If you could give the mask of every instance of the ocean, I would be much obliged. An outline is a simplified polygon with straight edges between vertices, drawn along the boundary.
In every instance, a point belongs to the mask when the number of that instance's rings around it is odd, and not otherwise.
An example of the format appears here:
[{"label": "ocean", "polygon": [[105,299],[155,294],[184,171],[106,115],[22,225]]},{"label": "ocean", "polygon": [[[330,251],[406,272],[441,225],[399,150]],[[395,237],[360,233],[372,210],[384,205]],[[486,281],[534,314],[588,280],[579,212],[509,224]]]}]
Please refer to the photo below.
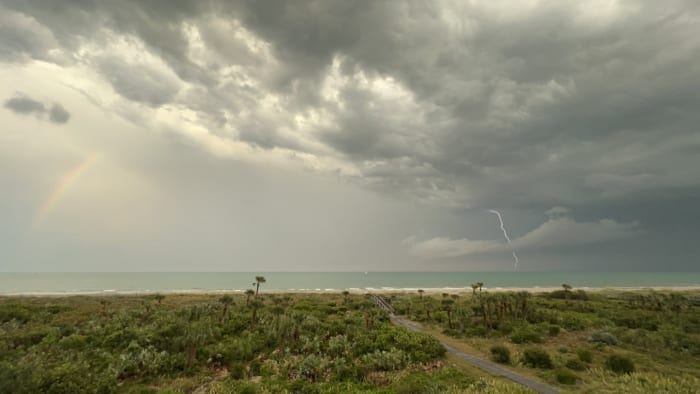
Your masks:
[{"label": "ocean", "polygon": [[252,287],[256,275],[262,275],[267,279],[260,289],[279,291],[322,291],[355,290],[443,289],[468,288],[471,283],[484,282],[484,288],[560,287],[564,282],[576,288],[700,286],[700,272],[514,272],[290,272],[148,272],[144,273],[0,273],[0,295],[21,294],[92,294],[162,292],[198,292],[241,291]]}]

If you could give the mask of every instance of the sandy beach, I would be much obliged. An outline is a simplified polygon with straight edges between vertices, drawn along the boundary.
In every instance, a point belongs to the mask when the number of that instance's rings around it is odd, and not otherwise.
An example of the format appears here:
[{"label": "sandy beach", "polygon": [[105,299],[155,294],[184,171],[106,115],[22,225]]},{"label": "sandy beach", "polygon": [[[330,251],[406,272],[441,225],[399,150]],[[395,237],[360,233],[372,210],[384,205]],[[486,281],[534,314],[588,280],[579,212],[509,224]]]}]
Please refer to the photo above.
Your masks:
[{"label": "sandy beach", "polygon": [[[447,293],[461,295],[472,294],[472,288],[457,288],[451,287],[445,288],[369,288],[327,289],[277,289],[261,290],[261,294],[338,294],[347,291],[352,294],[364,294],[368,293],[381,294],[399,294],[414,293],[421,289],[426,294],[434,295]],[[198,295],[237,294],[243,294],[246,290],[234,289],[224,289],[220,290],[183,290],[161,291],[104,291],[82,292],[32,292],[5,294],[0,297],[50,297],[73,296],[114,296],[137,295],[169,294]],[[574,288],[573,290],[583,290],[587,292],[632,292],[645,291],[668,292],[685,292],[700,291],[700,286],[646,286],[642,287],[586,287]],[[519,292],[524,291],[531,293],[544,293],[561,290],[561,287],[483,287],[481,292],[490,293]]]},{"label": "sandy beach", "polygon": [[[660,286],[658,287],[587,287],[575,288],[572,290],[583,290],[587,292],[625,292],[648,291],[668,292],[669,291],[677,292],[700,291],[700,286]],[[517,292],[525,291],[532,293],[543,293],[561,290],[561,287],[497,287],[491,288],[487,287],[483,287],[482,292],[494,293]],[[373,293],[380,294],[398,294],[413,293],[417,292],[420,288],[406,288],[402,289],[380,288],[356,288],[354,289],[347,289],[350,293],[355,294]],[[455,294],[459,295],[472,294],[472,287],[466,288],[421,288],[425,294]],[[329,293],[329,294],[342,292],[346,290],[328,289],[312,289],[308,290],[288,290],[280,291],[270,290],[265,293],[316,293],[320,294]]]}]

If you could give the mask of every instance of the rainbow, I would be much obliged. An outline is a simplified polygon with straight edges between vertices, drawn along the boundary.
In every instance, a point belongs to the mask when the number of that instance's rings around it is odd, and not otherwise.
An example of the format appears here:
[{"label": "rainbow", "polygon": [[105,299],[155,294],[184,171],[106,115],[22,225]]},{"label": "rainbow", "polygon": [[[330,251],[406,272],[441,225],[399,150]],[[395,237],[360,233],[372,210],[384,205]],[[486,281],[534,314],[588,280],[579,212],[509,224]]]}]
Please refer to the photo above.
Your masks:
[{"label": "rainbow", "polygon": [[97,153],[92,153],[72,168],[65,174],[61,178],[60,180],[48,195],[39,209],[35,218],[34,224],[39,225],[50,213],[56,206],[60,200],[82,174],[95,163],[98,157]]}]

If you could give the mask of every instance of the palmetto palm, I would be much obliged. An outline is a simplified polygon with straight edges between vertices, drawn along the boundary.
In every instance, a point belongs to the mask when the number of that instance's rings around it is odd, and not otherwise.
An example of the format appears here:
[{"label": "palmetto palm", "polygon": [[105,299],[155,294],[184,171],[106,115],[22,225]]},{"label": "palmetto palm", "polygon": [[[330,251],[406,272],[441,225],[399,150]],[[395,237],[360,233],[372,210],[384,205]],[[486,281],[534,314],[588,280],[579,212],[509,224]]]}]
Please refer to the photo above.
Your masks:
[{"label": "palmetto palm", "polygon": [[255,279],[255,283],[254,283],[256,286],[255,294],[257,297],[259,290],[259,288],[261,284],[266,282],[266,280],[264,276],[256,276]]},{"label": "palmetto palm", "polygon": [[233,302],[233,298],[229,295],[223,295],[219,300],[219,302],[223,305],[223,309],[221,319],[222,323],[223,322],[227,314],[229,306],[234,303]]}]

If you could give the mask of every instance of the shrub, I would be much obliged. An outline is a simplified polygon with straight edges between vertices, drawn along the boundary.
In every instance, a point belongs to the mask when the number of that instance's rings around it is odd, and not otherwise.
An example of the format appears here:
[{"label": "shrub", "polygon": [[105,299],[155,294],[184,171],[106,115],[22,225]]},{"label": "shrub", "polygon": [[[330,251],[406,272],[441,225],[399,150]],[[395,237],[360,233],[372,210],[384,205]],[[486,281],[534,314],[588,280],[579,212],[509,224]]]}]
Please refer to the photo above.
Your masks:
[{"label": "shrub", "polygon": [[482,325],[475,325],[467,328],[465,332],[466,336],[473,337],[482,337],[486,335],[487,333],[487,329]]},{"label": "shrub", "polygon": [[491,351],[493,361],[504,364],[510,364],[510,350],[506,347],[502,345],[495,345],[490,348],[490,353]]},{"label": "shrub", "polygon": [[608,332],[603,331],[599,331],[592,334],[590,340],[591,342],[602,343],[608,345],[617,345],[619,342],[615,336]]},{"label": "shrub", "polygon": [[589,350],[585,349],[579,349],[577,352],[578,359],[583,362],[587,363],[591,363],[593,359],[592,353]]},{"label": "shrub", "polygon": [[551,369],[553,365],[552,361],[549,355],[546,351],[541,349],[532,348],[524,350],[522,362],[526,365],[535,368],[547,369]]},{"label": "shrub", "polygon": [[249,363],[248,367],[248,371],[250,375],[251,376],[255,376],[260,375],[262,367],[262,364],[260,360],[256,359],[254,359]]},{"label": "shrub", "polygon": [[560,332],[560,327],[556,325],[550,325],[548,329],[548,334],[551,336],[557,336]]},{"label": "shrub", "polygon": [[233,361],[228,365],[229,373],[229,379],[236,380],[245,378],[247,371],[246,365],[240,361]]},{"label": "shrub", "polygon": [[79,350],[85,348],[87,345],[87,337],[80,335],[74,334],[63,338],[59,341],[59,345],[62,349],[67,350]]},{"label": "shrub", "polygon": [[417,394],[435,392],[440,392],[437,382],[424,372],[409,374],[396,384],[395,392],[401,394]]},{"label": "shrub", "polygon": [[566,314],[562,319],[561,325],[566,329],[570,331],[577,331],[584,330],[590,322],[586,323],[588,322],[576,316]]},{"label": "shrub", "polygon": [[588,294],[583,290],[570,291],[562,290],[556,290],[546,294],[547,297],[553,299],[561,299],[582,300],[584,301],[589,299]]},{"label": "shrub", "polygon": [[407,363],[407,356],[403,351],[394,348],[388,351],[380,351],[378,350],[373,353],[366,354],[361,357],[362,363],[368,368],[373,370],[388,371],[398,370],[404,368]]},{"label": "shrub", "polygon": [[543,338],[537,333],[532,331],[526,330],[519,330],[510,336],[512,342],[517,344],[530,343],[543,343]]},{"label": "shrub", "polygon": [[243,394],[255,394],[259,392],[255,384],[250,382],[236,382],[226,387],[233,392]]},{"label": "shrub", "polygon": [[25,323],[30,320],[34,309],[28,305],[23,305],[11,303],[7,303],[9,304],[0,305],[0,323],[8,322],[12,320],[16,320],[21,323]]},{"label": "shrub", "polygon": [[498,324],[498,333],[499,331],[503,336],[511,334],[513,332],[514,328],[513,324],[509,321],[505,320],[507,321],[503,321]]},{"label": "shrub", "polygon": [[335,360],[333,364],[332,374],[331,375],[333,380],[337,382],[360,380],[362,379],[366,372],[366,367],[362,365],[348,362],[344,359],[340,358]]},{"label": "shrub", "polygon": [[[377,343],[370,341],[368,350],[374,350],[378,348],[385,350],[389,350],[394,347],[405,352],[409,359],[414,362],[425,362],[444,357],[446,350],[444,346],[435,338],[427,334],[414,332],[406,330],[401,330],[393,328],[387,328],[380,335],[381,339],[378,338]],[[356,343],[359,338],[355,338]],[[369,353],[370,351],[364,352]]]},{"label": "shrub", "polygon": [[657,331],[662,322],[656,314],[647,312],[645,314],[635,310],[635,314],[629,315],[622,313],[610,317],[617,326],[623,326],[632,329],[642,328],[651,331]]},{"label": "shrub", "polygon": [[634,372],[635,368],[634,364],[631,360],[626,357],[618,355],[610,355],[606,360],[605,364],[608,369],[618,374],[628,374]]},{"label": "shrub", "polygon": [[571,372],[567,370],[558,370],[556,374],[556,378],[558,383],[569,385],[575,385],[578,378],[576,375]]},{"label": "shrub", "polygon": [[586,369],[586,365],[581,360],[575,359],[571,359],[566,362],[565,366],[568,368],[572,370],[578,371],[582,371]]}]

